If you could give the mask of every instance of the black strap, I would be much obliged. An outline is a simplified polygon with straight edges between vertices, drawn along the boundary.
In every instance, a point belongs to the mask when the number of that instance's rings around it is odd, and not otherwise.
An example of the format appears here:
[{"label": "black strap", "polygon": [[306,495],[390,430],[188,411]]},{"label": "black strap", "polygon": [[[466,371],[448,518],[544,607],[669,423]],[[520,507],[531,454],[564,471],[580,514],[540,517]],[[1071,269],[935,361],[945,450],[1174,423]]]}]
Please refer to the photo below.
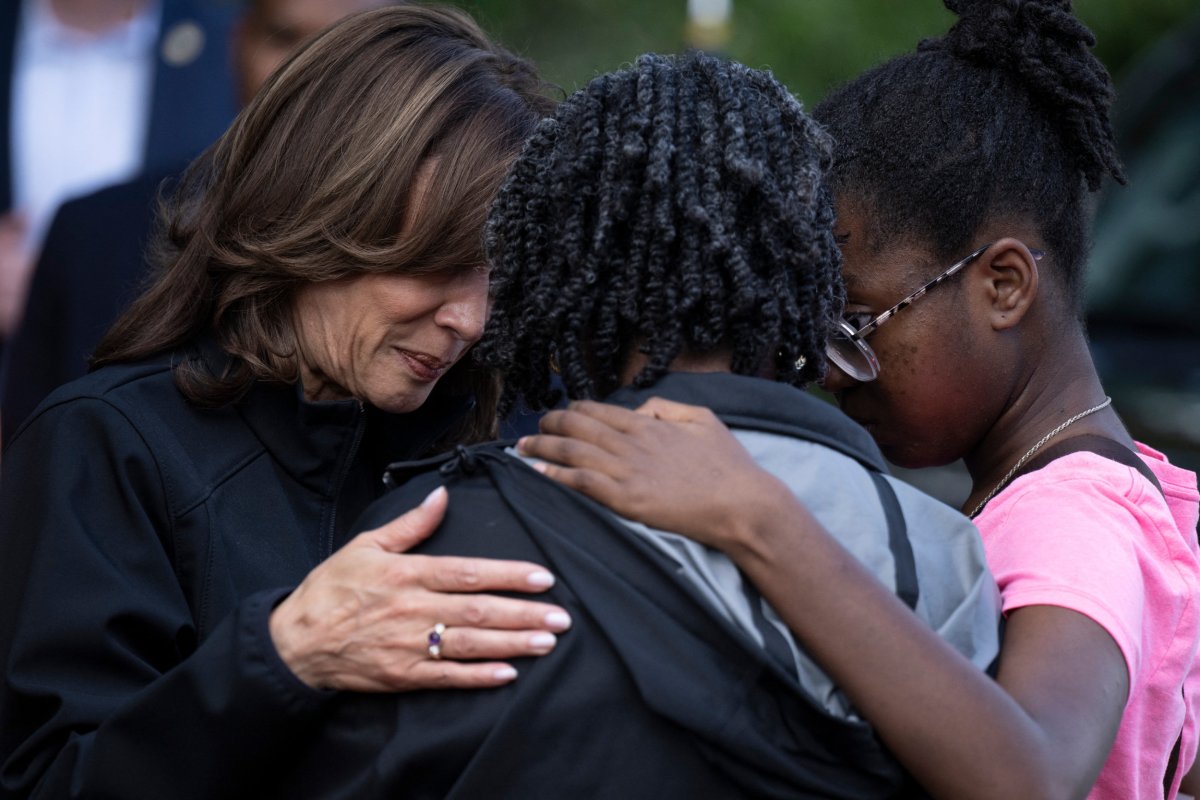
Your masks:
[{"label": "black strap", "polygon": [[1075,452],[1091,452],[1109,460],[1117,462],[1136,470],[1152,484],[1161,495],[1166,495],[1156,476],[1140,457],[1126,447],[1113,440],[1093,434],[1085,434],[1064,440],[1048,448],[1024,465],[1022,469],[1014,474],[1013,478],[1035,471],[1062,457]]},{"label": "black strap", "polygon": [[1170,788],[1174,781],[1175,776],[1179,766],[1179,759],[1181,750],[1182,738],[1182,732],[1176,742],[1170,754],[1163,780],[1164,798],[1170,797]]},{"label": "black strap", "polygon": [[754,624],[763,640],[764,649],[791,677],[799,679],[798,671],[792,650],[783,634],[767,618],[763,610],[764,600],[754,585],[747,580],[743,580],[743,592],[748,604]]},{"label": "black strap", "polygon": [[911,608],[915,610],[919,597],[919,584],[916,572],[914,555],[907,532],[906,522],[899,501],[885,476],[875,471],[869,472],[874,482],[884,511],[889,537],[889,545],[894,561],[896,595]]}]

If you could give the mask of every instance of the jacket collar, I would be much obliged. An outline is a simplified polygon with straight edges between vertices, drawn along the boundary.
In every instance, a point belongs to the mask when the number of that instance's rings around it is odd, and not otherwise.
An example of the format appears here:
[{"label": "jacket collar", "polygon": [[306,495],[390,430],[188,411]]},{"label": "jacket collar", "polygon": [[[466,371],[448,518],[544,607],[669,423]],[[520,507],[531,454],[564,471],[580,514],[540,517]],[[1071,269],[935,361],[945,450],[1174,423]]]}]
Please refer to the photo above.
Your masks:
[{"label": "jacket collar", "polygon": [[[336,492],[341,466],[348,458],[365,457],[374,472],[380,476],[388,461],[417,457],[447,433],[475,405],[472,397],[463,395],[452,395],[438,387],[419,410],[406,414],[388,414],[356,399],[313,402],[305,398],[299,381],[292,385],[259,381],[234,406],[235,411],[281,467],[302,484],[324,494]],[[199,342],[197,350],[210,369],[218,375],[229,357],[208,337]]]},{"label": "jacket collar", "polygon": [[704,373],[670,372],[648,388],[623,387],[608,397],[605,401],[633,409],[653,397],[707,407],[730,427],[783,435],[817,442],[844,454],[877,471],[887,472],[887,466],[877,446],[866,431],[834,406],[804,391],[788,385],[764,379],[726,373]]}]

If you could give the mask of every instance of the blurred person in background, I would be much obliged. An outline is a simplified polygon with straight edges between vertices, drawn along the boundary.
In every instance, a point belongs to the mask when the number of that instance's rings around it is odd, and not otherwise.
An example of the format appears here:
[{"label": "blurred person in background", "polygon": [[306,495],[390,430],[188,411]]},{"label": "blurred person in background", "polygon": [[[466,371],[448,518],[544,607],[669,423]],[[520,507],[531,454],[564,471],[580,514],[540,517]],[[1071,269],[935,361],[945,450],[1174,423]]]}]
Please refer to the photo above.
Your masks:
[{"label": "blurred person in background", "polygon": [[[212,130],[212,139],[196,145],[196,151],[179,153],[171,163],[157,163],[138,178],[65,203],[54,217],[36,265],[22,320],[0,361],[0,429],[5,445],[19,425],[53,389],[86,373],[89,354],[149,276],[144,252],[151,235],[159,191],[183,170],[189,160],[220,133]],[[238,96],[244,105],[264,80],[297,45],[348,14],[389,4],[386,0],[250,0],[232,30],[232,52]]]},{"label": "blurred person in background", "polygon": [[[10,443],[0,492],[0,797],[214,798],[272,796],[302,744],[319,733],[331,701],[342,693],[497,687],[518,679],[507,658],[546,654],[571,621],[559,607],[479,591],[543,592],[554,579],[537,564],[405,555],[419,537],[409,517],[348,540],[352,523],[383,488],[379,478],[388,461],[491,435],[495,426],[495,376],[461,359],[482,333],[489,289],[481,234],[489,205],[509,163],[552,104],[531,65],[494,44],[465,13],[431,6],[399,6],[356,14],[315,37],[285,61],[176,189],[158,247],[158,277],[99,344],[94,372],[56,391]],[[450,625],[471,661],[431,657],[426,634],[438,622]]]},{"label": "blurred person in background", "polygon": [[20,319],[30,274],[51,219],[62,201],[149,171],[159,171],[194,156],[224,130],[236,110],[228,47],[231,12],[203,0],[8,0],[0,6],[0,344],[9,337]]}]

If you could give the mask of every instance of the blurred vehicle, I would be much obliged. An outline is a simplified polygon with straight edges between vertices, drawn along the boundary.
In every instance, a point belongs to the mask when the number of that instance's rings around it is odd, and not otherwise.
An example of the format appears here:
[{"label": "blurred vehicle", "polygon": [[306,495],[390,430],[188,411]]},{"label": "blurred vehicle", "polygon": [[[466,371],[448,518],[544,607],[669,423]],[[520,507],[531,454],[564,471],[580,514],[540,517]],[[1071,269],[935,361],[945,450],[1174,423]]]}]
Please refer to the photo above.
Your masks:
[{"label": "blurred vehicle", "polygon": [[1187,25],[1159,41],[1121,82],[1113,121],[1128,175],[1128,186],[1110,186],[1102,195],[1093,227],[1093,250],[1089,267],[1087,318],[1094,359],[1117,409],[1135,437],[1167,453],[1175,464],[1200,472],[1200,14]]}]

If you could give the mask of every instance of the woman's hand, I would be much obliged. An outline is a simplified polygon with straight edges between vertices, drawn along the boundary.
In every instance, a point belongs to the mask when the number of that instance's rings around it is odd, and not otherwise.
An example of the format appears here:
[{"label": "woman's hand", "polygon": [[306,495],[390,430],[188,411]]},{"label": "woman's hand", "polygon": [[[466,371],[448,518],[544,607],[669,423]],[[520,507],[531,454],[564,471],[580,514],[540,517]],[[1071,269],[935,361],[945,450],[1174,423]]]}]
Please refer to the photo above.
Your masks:
[{"label": "woman's hand", "polygon": [[[270,615],[270,633],[280,655],[300,680],[314,688],[360,691],[399,691],[433,688],[481,688],[501,685],[516,678],[516,669],[495,659],[547,654],[556,644],[554,633],[564,631],[572,624],[566,612],[557,606],[480,594],[487,591],[542,592],[554,584],[554,577],[536,564],[486,559],[405,555],[405,551],[425,538],[441,523],[447,504],[447,492],[439,487],[421,505],[380,528],[359,535],[315,569]],[[429,635],[438,623],[446,626],[440,641],[440,660],[431,656]],[[460,663],[482,659],[483,663]]]},{"label": "woman's hand", "polygon": [[518,444],[519,452],[548,462],[537,466],[545,475],[585,494],[623,516],[660,529],[676,532],[722,550],[744,542],[755,522],[753,513],[781,507],[781,498],[792,495],[779,480],[759,467],[728,429],[709,409],[652,397],[635,412],[607,404],[585,401],[573,402],[568,409],[549,412],[540,423],[541,434],[525,437]]}]

